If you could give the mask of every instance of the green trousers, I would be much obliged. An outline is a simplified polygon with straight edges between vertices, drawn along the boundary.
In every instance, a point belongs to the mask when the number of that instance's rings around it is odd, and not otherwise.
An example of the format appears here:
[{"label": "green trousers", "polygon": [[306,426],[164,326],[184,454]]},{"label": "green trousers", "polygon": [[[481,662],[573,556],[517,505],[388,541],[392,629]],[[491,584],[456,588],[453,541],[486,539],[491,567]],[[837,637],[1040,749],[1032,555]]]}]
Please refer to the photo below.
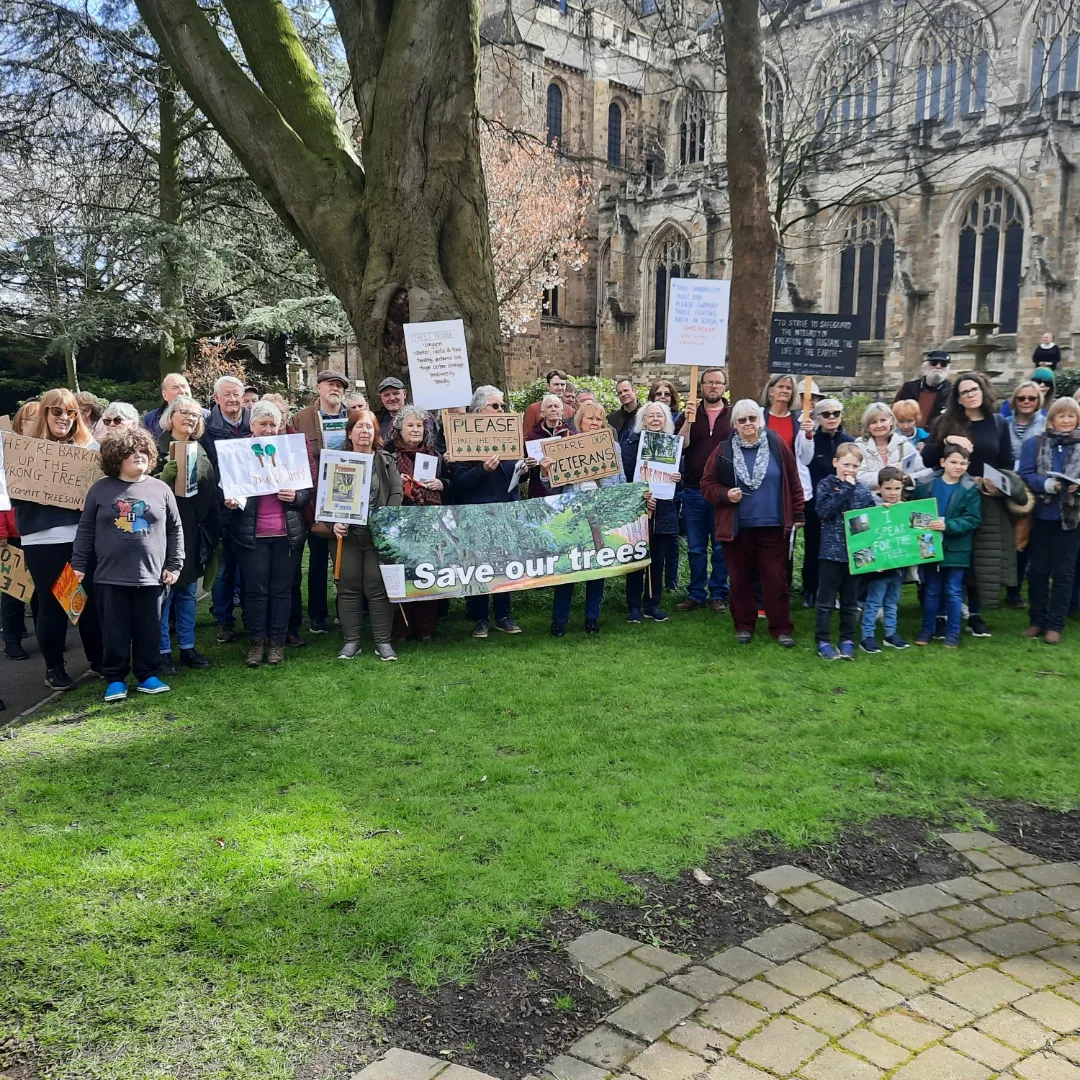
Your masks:
[{"label": "green trousers", "polygon": [[379,568],[380,562],[372,542],[369,529],[365,526],[353,526],[343,542],[340,577],[337,586],[338,612],[345,642],[359,642],[362,617],[362,600],[366,596],[374,641],[377,645],[390,642],[393,622],[393,608],[387,594]]}]

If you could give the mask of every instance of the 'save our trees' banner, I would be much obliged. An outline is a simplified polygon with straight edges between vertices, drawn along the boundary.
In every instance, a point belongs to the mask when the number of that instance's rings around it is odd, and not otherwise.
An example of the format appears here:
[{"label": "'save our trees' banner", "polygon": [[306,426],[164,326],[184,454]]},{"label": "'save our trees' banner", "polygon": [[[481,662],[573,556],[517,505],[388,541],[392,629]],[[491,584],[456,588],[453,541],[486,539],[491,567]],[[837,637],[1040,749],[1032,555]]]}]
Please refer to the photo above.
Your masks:
[{"label": "'save our trees' banner", "polygon": [[538,499],[482,505],[381,507],[368,520],[373,541],[383,563],[383,575],[391,600],[406,601],[536,588],[617,575],[644,568],[650,563],[646,503],[647,485],[635,483],[583,491],[573,491]]}]

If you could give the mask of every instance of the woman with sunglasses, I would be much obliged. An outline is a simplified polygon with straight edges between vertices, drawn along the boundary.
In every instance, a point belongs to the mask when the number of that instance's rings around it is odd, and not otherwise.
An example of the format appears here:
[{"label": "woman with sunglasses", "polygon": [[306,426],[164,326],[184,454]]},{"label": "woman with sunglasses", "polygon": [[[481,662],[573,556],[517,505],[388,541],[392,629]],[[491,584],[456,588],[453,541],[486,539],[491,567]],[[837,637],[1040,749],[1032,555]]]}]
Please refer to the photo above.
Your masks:
[{"label": "woman with sunglasses", "polygon": [[118,432],[125,429],[133,429],[140,426],[140,417],[135,407],[125,402],[117,401],[111,403],[106,407],[97,423],[93,426],[92,433],[99,442],[106,434]]},{"label": "woman with sunglasses", "polygon": [[[677,528],[674,534],[657,535],[655,539],[654,554],[658,554],[663,560],[665,586],[668,591],[677,591],[679,587],[679,535],[686,533],[682,520],[682,489],[680,484],[673,501]],[[648,402],[656,401],[667,406],[670,412],[676,432],[680,430],[683,421],[677,389],[673,383],[664,379],[657,379],[649,387]]]},{"label": "woman with sunglasses", "polygon": [[[59,507],[12,499],[27,568],[33,580],[39,605],[36,630],[46,669],[45,684],[52,690],[64,691],[74,689],[76,684],[66,672],[64,653],[69,622],[67,615],[52,593],[52,586],[70,560],[82,509]],[[34,423],[23,433],[35,438],[76,445],[96,450],[98,446],[84,420],[76,397],[66,388],[48,390],[40,399],[40,409]],[[93,595],[93,565],[87,567],[83,586],[89,598],[77,624],[85,653],[92,669],[100,674],[102,659],[102,642]]]}]

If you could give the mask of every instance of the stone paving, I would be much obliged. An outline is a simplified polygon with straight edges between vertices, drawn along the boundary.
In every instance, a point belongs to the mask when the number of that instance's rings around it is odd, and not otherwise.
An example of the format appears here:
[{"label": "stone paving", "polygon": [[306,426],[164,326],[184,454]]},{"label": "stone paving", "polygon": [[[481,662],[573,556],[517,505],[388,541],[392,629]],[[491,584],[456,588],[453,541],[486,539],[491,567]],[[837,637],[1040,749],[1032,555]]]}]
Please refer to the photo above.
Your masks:
[{"label": "stone paving", "polygon": [[[971,875],[868,897],[795,866],[780,866],[752,876],[775,906],[793,919],[700,963],[607,931],[590,931],[567,948],[578,969],[623,1002],[603,1022],[528,1080],[891,1080],[1080,1080],[1080,863],[1050,863],[977,831],[941,837],[972,864]],[[353,1080],[494,1080],[486,1074],[418,1054],[392,1049]]]}]

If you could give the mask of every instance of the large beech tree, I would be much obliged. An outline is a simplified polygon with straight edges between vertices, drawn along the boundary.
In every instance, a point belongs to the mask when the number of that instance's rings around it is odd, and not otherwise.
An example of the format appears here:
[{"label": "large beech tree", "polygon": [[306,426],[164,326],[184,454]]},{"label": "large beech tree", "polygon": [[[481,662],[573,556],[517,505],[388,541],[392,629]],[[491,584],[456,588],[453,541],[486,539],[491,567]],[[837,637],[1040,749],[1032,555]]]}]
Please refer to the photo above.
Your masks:
[{"label": "large beech tree", "polygon": [[[137,5],[182,85],[226,140],[277,213],[315,259],[329,287],[342,302],[360,346],[369,387],[385,374],[403,374],[400,323],[462,317],[467,329],[474,382],[503,383],[499,325],[478,134],[479,13],[477,0],[330,0],[350,70],[361,138],[351,141],[282,0],[222,0],[230,26],[215,27],[196,0],[137,0]],[[242,68],[222,38],[222,33],[234,33],[247,65]]]}]

